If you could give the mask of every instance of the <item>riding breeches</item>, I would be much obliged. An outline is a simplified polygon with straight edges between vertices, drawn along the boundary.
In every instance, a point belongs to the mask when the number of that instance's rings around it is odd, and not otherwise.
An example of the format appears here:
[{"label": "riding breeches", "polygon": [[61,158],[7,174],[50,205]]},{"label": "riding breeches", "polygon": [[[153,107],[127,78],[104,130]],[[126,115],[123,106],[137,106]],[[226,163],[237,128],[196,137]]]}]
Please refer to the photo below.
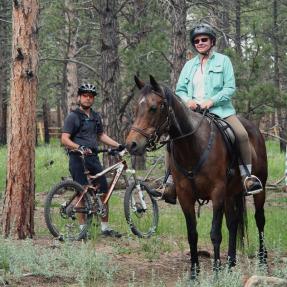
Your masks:
[{"label": "riding breeches", "polygon": [[246,165],[251,165],[252,158],[251,155],[251,149],[250,145],[247,131],[239,120],[235,114],[224,119],[231,126],[235,133],[236,139],[237,139],[240,152],[242,161],[244,162],[242,163]]}]

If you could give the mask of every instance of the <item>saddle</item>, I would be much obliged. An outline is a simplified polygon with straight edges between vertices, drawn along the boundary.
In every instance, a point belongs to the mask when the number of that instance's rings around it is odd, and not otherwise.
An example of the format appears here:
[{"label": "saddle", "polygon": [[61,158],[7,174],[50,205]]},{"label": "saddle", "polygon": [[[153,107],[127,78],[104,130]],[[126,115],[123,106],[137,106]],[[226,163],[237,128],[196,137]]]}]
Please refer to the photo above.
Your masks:
[{"label": "saddle", "polygon": [[[235,133],[232,127],[223,119],[214,114],[207,111],[204,114],[218,129],[221,134],[225,144],[227,150],[231,160],[230,161],[227,170],[227,176],[233,176],[235,173],[235,168],[236,166],[238,161],[241,161],[240,156],[238,149],[237,141]],[[195,110],[198,112],[203,114],[204,110],[198,109],[200,110]]]}]

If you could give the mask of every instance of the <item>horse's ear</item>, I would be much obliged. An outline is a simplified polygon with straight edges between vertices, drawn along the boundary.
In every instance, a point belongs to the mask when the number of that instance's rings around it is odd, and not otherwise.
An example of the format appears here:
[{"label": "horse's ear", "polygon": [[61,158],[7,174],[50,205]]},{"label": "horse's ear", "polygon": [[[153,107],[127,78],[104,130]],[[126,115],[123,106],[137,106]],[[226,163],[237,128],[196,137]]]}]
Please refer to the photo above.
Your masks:
[{"label": "horse's ear", "polygon": [[160,86],[152,75],[150,75],[150,83],[153,89],[158,92],[161,92],[161,90]]},{"label": "horse's ear", "polygon": [[134,78],[136,84],[139,89],[142,89],[145,85],[146,84],[135,75]]}]

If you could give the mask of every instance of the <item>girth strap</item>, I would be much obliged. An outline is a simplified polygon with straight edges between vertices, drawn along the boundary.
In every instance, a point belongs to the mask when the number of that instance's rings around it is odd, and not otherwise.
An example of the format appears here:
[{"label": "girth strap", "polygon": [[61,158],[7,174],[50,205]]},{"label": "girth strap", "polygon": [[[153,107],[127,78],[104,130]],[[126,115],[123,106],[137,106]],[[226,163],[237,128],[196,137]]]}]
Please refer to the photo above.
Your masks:
[{"label": "girth strap", "polygon": [[192,188],[196,199],[200,205],[201,205],[208,202],[209,201],[202,203],[199,201],[199,194],[195,184],[194,176],[197,174],[207,159],[211,149],[214,141],[215,135],[214,125],[210,122],[211,129],[208,142],[207,147],[204,151],[199,160],[193,169],[189,171],[183,167],[176,161],[174,153],[174,144],[172,140],[171,140],[170,144],[171,152],[171,156],[177,170],[188,178],[191,182]]},{"label": "girth strap", "polygon": [[[237,159],[239,156],[237,141],[237,138],[235,133],[233,129],[229,123],[223,119],[220,118],[213,114],[208,113],[210,114],[207,114],[207,117],[212,120],[212,121],[216,126],[221,134],[223,139],[225,143],[225,146],[230,157],[230,160],[227,169],[227,176],[231,176],[234,172],[234,168],[237,162]],[[234,141],[233,143],[230,137],[230,136],[226,130],[230,129],[234,136]]]},{"label": "girth strap", "polygon": [[176,160],[174,154],[173,140],[172,139],[170,143],[171,151],[172,158],[175,164],[176,169],[184,175],[190,179],[194,179],[193,178],[198,172],[206,161],[210,152],[212,146],[214,141],[215,135],[214,125],[210,124],[211,128],[211,130],[208,142],[207,147],[204,151],[199,160],[193,169],[189,171],[180,165]]}]

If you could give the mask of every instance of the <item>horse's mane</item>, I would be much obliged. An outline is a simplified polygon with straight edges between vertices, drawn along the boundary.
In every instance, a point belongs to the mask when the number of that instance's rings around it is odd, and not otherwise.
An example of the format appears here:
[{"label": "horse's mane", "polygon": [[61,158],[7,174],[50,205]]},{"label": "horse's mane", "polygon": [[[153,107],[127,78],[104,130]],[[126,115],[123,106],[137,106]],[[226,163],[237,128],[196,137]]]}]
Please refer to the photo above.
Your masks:
[{"label": "horse's mane", "polygon": [[189,108],[188,108],[186,104],[181,97],[180,97],[174,93],[173,92],[170,88],[166,86],[162,86],[164,91],[165,96],[169,105],[172,105],[173,99],[175,103],[176,101],[184,111],[186,115],[190,118],[193,116],[194,118],[194,114],[197,114]]},{"label": "horse's mane", "polygon": [[[194,112],[186,106],[186,105],[182,99],[171,90],[172,89],[165,85],[160,85],[164,97],[166,98],[168,106],[174,107],[174,103],[178,103],[180,107],[184,112],[188,119],[189,117],[190,121],[192,117],[192,113],[194,116]],[[146,85],[141,89],[141,93],[145,96],[154,91],[155,91],[152,85],[148,84],[144,84]]]},{"label": "horse's mane", "polygon": [[180,102],[179,103],[185,111],[187,113],[191,112],[190,111],[190,110],[186,105],[182,99],[177,95],[174,93],[173,92],[170,88],[166,86],[162,86],[164,93],[165,96],[169,105],[173,104],[172,103],[172,101],[173,97],[176,101]]}]

